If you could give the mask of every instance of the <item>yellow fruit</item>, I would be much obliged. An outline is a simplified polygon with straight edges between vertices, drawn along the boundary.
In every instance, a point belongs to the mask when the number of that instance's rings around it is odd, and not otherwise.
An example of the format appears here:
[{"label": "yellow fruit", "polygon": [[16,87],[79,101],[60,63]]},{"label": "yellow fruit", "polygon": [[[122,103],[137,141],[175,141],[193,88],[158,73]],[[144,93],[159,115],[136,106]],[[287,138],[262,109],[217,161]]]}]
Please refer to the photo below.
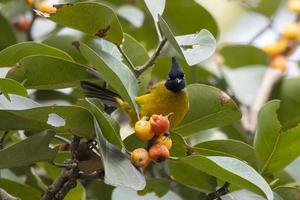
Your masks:
[{"label": "yellow fruit", "polygon": [[290,0],[288,3],[288,8],[292,11],[296,13],[300,14],[300,0]]},{"label": "yellow fruit", "polygon": [[282,34],[283,37],[290,40],[296,40],[300,38],[300,24],[296,23],[292,23],[288,25],[287,25],[284,30]]},{"label": "yellow fruit", "polygon": [[40,12],[51,14],[56,13],[56,11],[57,9],[47,2],[45,1],[42,2],[37,5],[37,10],[42,11]]},{"label": "yellow fruit", "polygon": [[131,162],[137,167],[142,168],[146,168],[148,165],[150,161],[150,158],[148,153],[147,150],[146,150],[142,148],[137,148],[139,149],[135,149],[131,154]]},{"label": "yellow fruit", "polygon": [[278,41],[274,43],[266,45],[263,47],[261,49],[270,56],[272,57],[280,54],[284,52],[288,46],[288,40],[287,40],[284,38],[283,38]]},{"label": "yellow fruit", "polygon": [[274,69],[280,70],[282,72],[286,71],[287,65],[288,60],[287,57],[283,56],[277,56],[273,58],[271,63],[271,67]]},{"label": "yellow fruit", "polygon": [[138,138],[144,141],[148,141],[153,138],[154,134],[154,132],[152,130],[150,122],[145,120],[141,120],[137,122],[136,121],[135,128],[135,132]]},{"label": "yellow fruit", "polygon": [[155,143],[164,145],[166,146],[168,150],[170,150],[172,146],[172,142],[171,138],[167,135],[163,135],[159,136],[155,142]]}]

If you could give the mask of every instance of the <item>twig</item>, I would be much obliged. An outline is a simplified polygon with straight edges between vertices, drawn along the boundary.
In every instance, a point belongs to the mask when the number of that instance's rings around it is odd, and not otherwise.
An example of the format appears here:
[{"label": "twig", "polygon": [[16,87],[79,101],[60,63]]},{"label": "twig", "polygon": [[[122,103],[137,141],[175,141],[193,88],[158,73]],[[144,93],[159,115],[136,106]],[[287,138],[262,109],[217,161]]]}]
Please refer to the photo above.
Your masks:
[{"label": "twig", "polygon": [[32,13],[32,19],[30,23],[29,28],[26,32],[28,42],[29,41],[33,41],[34,40],[32,36],[32,32],[31,34],[32,30],[32,28],[35,21],[37,17],[37,16],[34,11],[33,9],[31,13]]},{"label": "twig", "polygon": [[135,70],[135,66],[134,65],[126,54],[123,50],[121,46],[122,45],[116,45],[119,51],[122,55],[126,61],[129,65],[129,66],[134,73]]},{"label": "twig", "polygon": [[210,200],[221,199],[220,197],[229,193],[229,189],[228,189],[230,185],[230,184],[231,183],[225,182],[223,186],[221,188],[214,192],[209,194],[208,195],[206,198],[206,200]]},{"label": "twig", "polygon": [[76,183],[79,176],[78,161],[77,159],[78,155],[78,151],[80,143],[80,137],[76,136],[74,136],[72,141],[71,144],[71,152],[72,158],[71,163],[75,164],[70,167],[72,168],[63,169],[61,174],[57,180],[51,185],[48,188],[41,198],[41,200],[62,200],[65,196],[72,188],[76,187]]},{"label": "twig", "polygon": [[141,67],[140,68],[135,70],[136,77],[138,77],[145,71],[150,67],[155,64],[156,59],[157,59],[161,52],[167,41],[166,37],[165,39],[164,37],[159,43],[155,51],[148,61]]},{"label": "twig", "polygon": [[271,18],[268,24],[264,27],[254,36],[253,37],[248,43],[249,44],[251,44],[257,39],[264,33],[265,33],[265,31],[269,29],[271,26],[272,28],[272,26],[274,22],[274,18]]}]

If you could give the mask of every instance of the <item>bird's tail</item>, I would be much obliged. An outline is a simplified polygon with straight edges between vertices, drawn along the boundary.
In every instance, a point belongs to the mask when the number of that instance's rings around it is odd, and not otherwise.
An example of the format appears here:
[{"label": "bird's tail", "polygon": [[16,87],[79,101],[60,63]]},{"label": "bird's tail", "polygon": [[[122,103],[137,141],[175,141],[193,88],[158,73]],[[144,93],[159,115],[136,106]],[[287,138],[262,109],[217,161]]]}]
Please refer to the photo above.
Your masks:
[{"label": "bird's tail", "polygon": [[81,87],[83,90],[86,97],[94,98],[98,98],[102,100],[106,105],[117,107],[118,103],[117,102],[118,97],[120,100],[120,96],[114,92],[110,90],[93,83],[86,81],[81,81],[80,83]]}]

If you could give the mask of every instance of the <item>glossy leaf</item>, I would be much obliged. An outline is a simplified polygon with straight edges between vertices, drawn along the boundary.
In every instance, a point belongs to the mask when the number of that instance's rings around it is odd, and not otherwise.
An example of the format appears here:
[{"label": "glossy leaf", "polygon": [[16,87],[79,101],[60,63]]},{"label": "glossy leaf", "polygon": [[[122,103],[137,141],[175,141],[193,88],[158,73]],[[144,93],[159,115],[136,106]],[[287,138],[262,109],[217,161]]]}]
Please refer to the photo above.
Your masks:
[{"label": "glossy leaf", "polygon": [[246,162],[253,167],[256,168],[256,162],[254,150],[251,146],[247,144],[237,140],[211,140],[213,141],[208,141],[200,143],[196,145],[194,150],[201,155],[210,156],[228,156],[236,158]]},{"label": "glossy leaf", "polygon": [[135,101],[135,97],[137,96],[138,90],[138,84],[136,79],[134,75],[127,66],[109,54],[105,52],[98,52],[98,54],[86,45],[81,42],[78,47],[83,56],[88,60],[90,64],[92,64],[98,72],[103,75],[103,77],[108,84],[136,111],[139,109]]},{"label": "glossy leaf", "polygon": [[274,88],[274,93],[272,97],[272,98],[281,100],[281,105],[279,109],[278,110],[278,115],[279,119],[282,124],[282,125],[285,130],[296,126],[300,123],[300,117],[299,113],[300,109],[300,98],[299,100],[300,92],[300,80],[299,76],[294,78],[286,78],[281,81],[278,87]]},{"label": "glossy leaf", "polygon": [[216,41],[214,37],[209,31],[204,29],[199,32],[200,33],[179,36],[175,37],[170,28],[166,22],[162,17],[159,17],[159,24],[162,31],[164,35],[177,52],[184,57],[186,61],[190,66],[198,64],[203,61],[212,56],[216,48]]},{"label": "glossy leaf", "polygon": [[1,50],[7,47],[16,43],[17,43],[17,39],[14,31],[12,27],[4,16],[0,13],[0,25],[1,29],[0,34],[0,50]]},{"label": "glossy leaf", "polygon": [[252,191],[256,193],[265,196],[269,200],[273,200],[273,194],[267,182],[261,177],[259,173],[255,171],[252,167],[237,159],[229,157],[215,156],[206,157],[195,155],[187,157],[183,158],[180,158],[178,162],[183,162],[193,167],[198,170],[215,177],[221,180],[226,181],[242,188]]},{"label": "glossy leaf", "polygon": [[24,57],[35,55],[43,55],[56,57],[67,60],[72,61],[73,61],[72,57],[70,56],[66,53],[61,50],[55,48],[41,43],[33,42],[22,42],[24,43],[19,43],[9,47],[5,49],[0,52],[0,67],[4,67],[13,66]]},{"label": "glossy leaf", "polygon": [[261,174],[269,174],[280,171],[299,156],[300,148],[300,125],[286,131],[283,131],[280,123],[277,117],[277,113],[276,113],[280,106],[280,101],[274,100],[267,103],[260,111],[258,115],[258,119],[257,132],[255,135],[254,146]]},{"label": "glossy leaf", "polygon": [[95,134],[92,116],[89,111],[81,107],[75,106],[43,106],[27,98],[11,94],[9,97],[11,101],[7,100],[4,96],[0,96],[0,130],[44,130],[51,129],[62,133],[71,134],[75,134],[84,137],[88,138],[92,138]]},{"label": "glossy leaf", "polygon": [[29,56],[31,57],[26,57],[21,60],[18,65],[17,65],[8,72],[7,77],[18,81],[19,82],[24,82],[24,86],[27,88],[42,89],[53,89],[70,87],[74,86],[78,86],[80,81],[85,80],[92,80],[96,78],[88,72],[89,68],[76,63],[59,58],[47,56]]},{"label": "glossy leaf", "polygon": [[7,168],[13,168],[25,166],[28,166],[35,163],[39,161],[50,161],[55,158],[56,152],[48,147],[51,140],[54,136],[54,132],[44,132],[32,136],[14,145],[0,151],[0,158],[1,156],[0,165],[0,169]]},{"label": "glossy leaf", "polygon": [[114,186],[121,186],[133,189],[134,190],[141,190],[145,187],[146,183],[145,178],[139,170],[132,165],[130,160],[127,155],[123,154],[118,148],[110,143],[105,139],[98,123],[96,119],[94,119],[95,128],[96,132],[97,140],[99,145],[101,158],[104,165],[105,176],[104,179],[105,183]]},{"label": "glossy leaf", "polygon": [[146,5],[150,12],[155,22],[156,23],[157,23],[159,19],[158,16],[163,14],[165,8],[166,0],[154,0],[156,1],[148,0],[144,0]]},{"label": "glossy leaf", "polygon": [[170,174],[176,181],[193,188],[199,191],[208,193],[214,191],[217,185],[216,179],[212,176],[202,172],[202,171],[198,169],[194,166],[180,160],[176,161],[168,160],[168,163]]},{"label": "glossy leaf", "polygon": [[25,87],[16,81],[11,79],[6,79],[2,78],[4,79],[0,79],[0,93],[3,93],[5,95],[10,94],[14,94],[22,96],[26,96],[28,95],[26,90]]},{"label": "glossy leaf", "polygon": [[105,39],[117,44],[121,44],[123,39],[123,35],[122,28],[116,15],[114,11],[110,8],[102,4],[97,3],[93,2],[83,2],[81,3],[76,3],[72,5],[65,5],[58,9],[56,13],[51,15],[50,19],[59,24],[73,28],[81,31],[93,36],[97,36]]},{"label": "glossy leaf", "polygon": [[[88,99],[87,97],[86,101],[87,101],[89,105],[89,109],[93,114],[95,117],[99,125],[104,137],[105,137],[108,142],[115,145],[120,149],[122,148],[122,143],[119,132],[120,130],[119,124],[112,118],[106,113],[100,109],[99,108],[96,103],[93,99]],[[117,126],[114,125],[116,124]]]},{"label": "glossy leaf", "polygon": [[173,130],[183,136],[191,135],[199,132],[202,130],[218,127],[224,126],[234,122],[240,119],[241,115],[236,105],[232,99],[225,93],[218,89],[210,86],[198,84],[192,84],[187,87],[189,98],[189,111],[186,115],[182,122]]},{"label": "glossy leaf", "polygon": [[[146,49],[139,42],[129,35],[128,34],[124,34],[124,38],[123,49],[126,54],[129,58],[135,67],[140,66],[141,66],[146,63],[149,58],[149,56]],[[150,68],[150,69],[144,72],[139,78],[139,94],[141,95],[145,93],[148,89],[148,86],[150,82],[151,78],[151,74],[152,68]]]},{"label": "glossy leaf", "polygon": [[165,179],[161,178],[154,178],[156,179],[151,179],[147,180],[146,186],[143,190],[139,191],[138,190],[138,194],[143,195],[154,192],[158,197],[163,197],[170,189],[171,185],[169,181]]},{"label": "glossy leaf", "polygon": [[41,193],[39,191],[32,187],[27,185],[12,181],[7,179],[2,179],[1,177],[0,182],[0,188],[2,188],[7,191],[13,196],[21,198],[23,200],[27,200],[38,199],[41,197]]}]

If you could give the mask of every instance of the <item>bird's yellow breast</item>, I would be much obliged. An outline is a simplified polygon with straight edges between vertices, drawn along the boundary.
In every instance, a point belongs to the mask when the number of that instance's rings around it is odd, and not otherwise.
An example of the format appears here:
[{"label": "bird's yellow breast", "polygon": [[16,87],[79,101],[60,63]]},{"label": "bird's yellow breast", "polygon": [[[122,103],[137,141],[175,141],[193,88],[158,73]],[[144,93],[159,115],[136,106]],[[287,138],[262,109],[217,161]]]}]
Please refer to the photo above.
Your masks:
[{"label": "bird's yellow breast", "polygon": [[149,116],[149,117],[153,114],[158,114],[167,115],[173,113],[171,120],[171,127],[175,127],[181,122],[188,110],[189,106],[188,96],[186,90],[176,93],[170,91],[164,86],[164,82],[160,82],[153,87],[150,92],[142,96],[136,97],[136,101],[140,107],[140,113],[141,117],[145,116]]}]

